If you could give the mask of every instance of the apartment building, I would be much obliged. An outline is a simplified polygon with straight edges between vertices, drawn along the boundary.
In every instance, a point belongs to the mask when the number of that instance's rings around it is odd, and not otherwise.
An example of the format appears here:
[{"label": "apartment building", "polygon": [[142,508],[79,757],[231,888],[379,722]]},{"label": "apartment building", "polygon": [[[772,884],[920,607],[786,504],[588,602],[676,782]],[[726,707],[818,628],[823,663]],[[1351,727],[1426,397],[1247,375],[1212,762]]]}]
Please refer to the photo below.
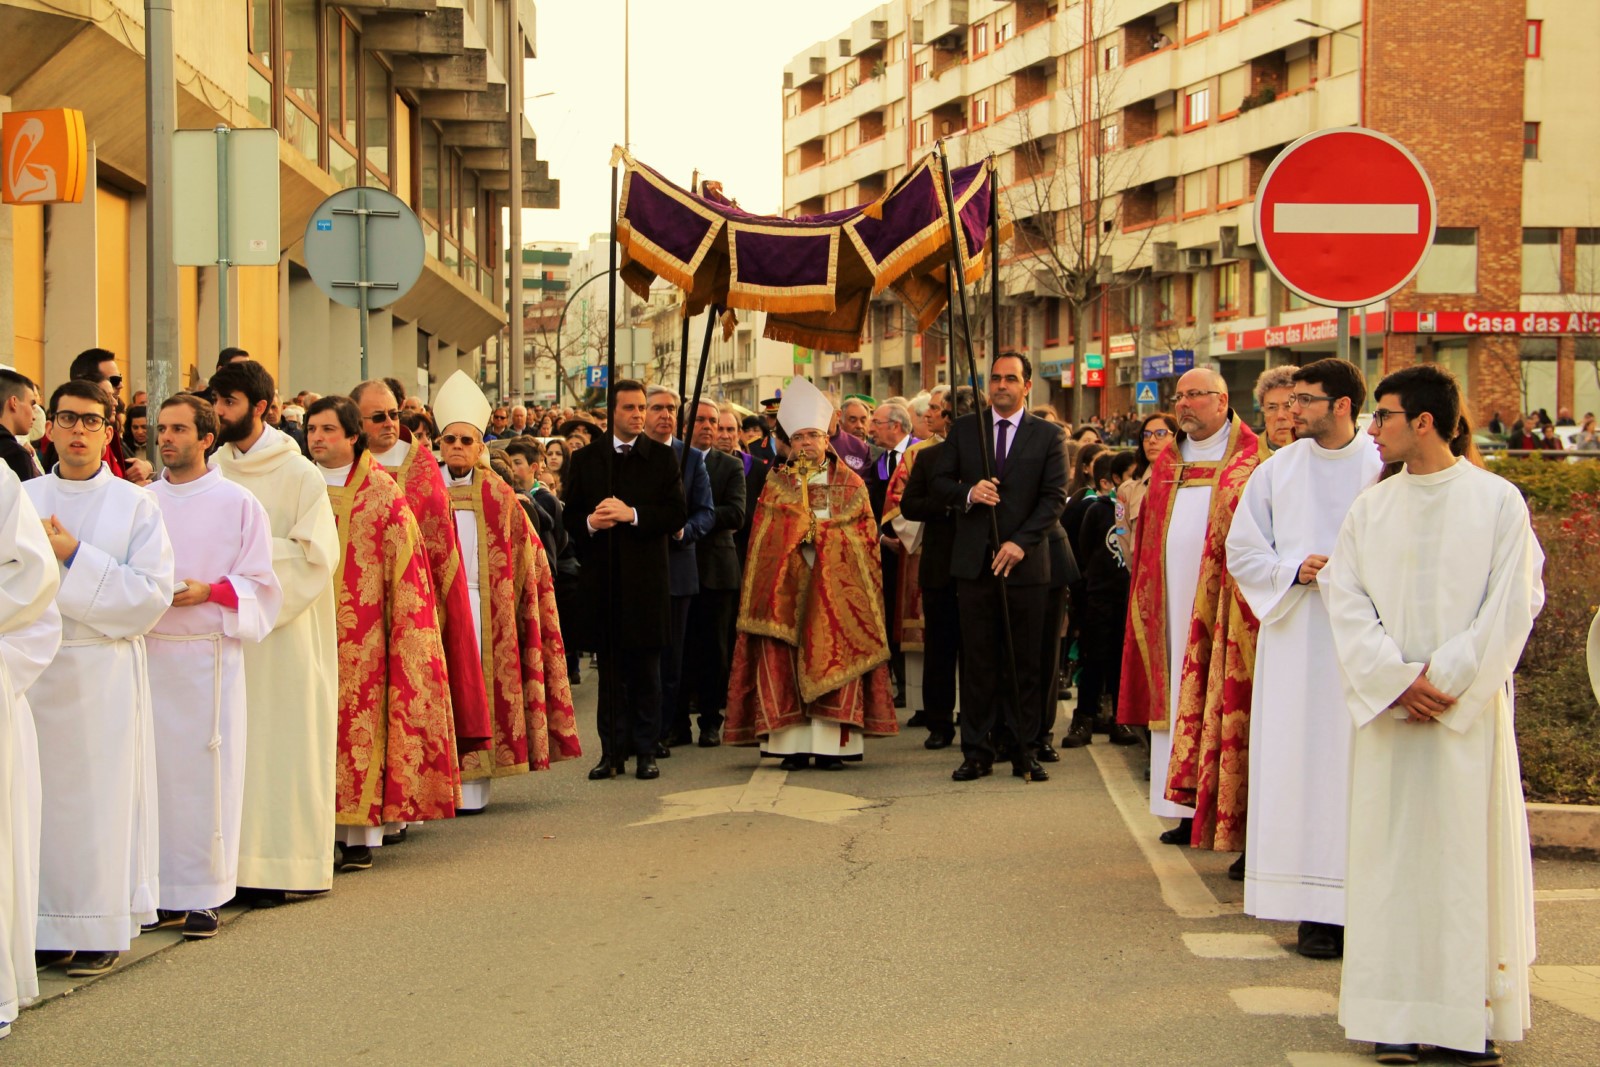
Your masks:
[{"label": "apartment building", "polygon": [[[521,256],[523,265],[521,313],[524,320],[524,380],[519,387],[509,381],[499,395],[547,400],[554,398],[556,391],[555,343],[570,290],[569,279],[571,260],[579,246],[573,242],[532,242],[523,245]],[[500,368],[497,364],[485,378],[498,387]],[[505,287],[509,315],[510,280],[508,268]]]},{"label": "apartment building", "polygon": [[[1439,232],[1416,279],[1388,301],[1354,311],[1357,353],[1371,375],[1418,360],[1437,360],[1461,374],[1480,419],[1526,407],[1600,409],[1600,192],[1587,148],[1600,138],[1600,116],[1586,103],[1600,93],[1600,71],[1588,56],[1600,34],[1600,8],[1583,0],[1463,0],[1444,9],[1414,0],[936,0],[884,4],[796,56],[784,69],[784,206],[791,216],[843,208],[881,195],[942,138],[956,165],[993,155],[1015,233],[1002,255],[1000,322],[989,327],[982,284],[972,303],[980,356],[997,343],[1030,351],[1051,398],[1070,413],[1069,394],[1079,388],[1084,413],[1130,410],[1139,382],[1155,383],[1159,403],[1190,359],[1221,369],[1238,401],[1266,365],[1320,358],[1335,351],[1334,311],[1309,305],[1277,283],[1256,251],[1252,202],[1263,173],[1282,149],[1306,132],[1360,122],[1396,137],[1414,152],[1432,177],[1439,204]],[[873,311],[861,353],[818,359],[815,376],[838,391],[903,392],[950,377],[943,325],[919,335],[887,298]]]},{"label": "apartment building", "polygon": [[[216,268],[179,268],[180,381],[202,381],[214,367],[221,304],[227,307],[229,337],[273,371],[285,391],[344,392],[359,378],[359,314],[322,295],[304,266],[303,235],[312,210],[332,192],[359,184],[391,190],[414,209],[423,223],[428,255],[419,282],[393,305],[370,316],[370,374],[396,377],[423,395],[458,368],[482,376],[507,322],[501,217],[509,197],[511,131],[521,135],[523,204],[556,207],[560,189],[539,159],[519,101],[508,100],[506,70],[533,53],[534,6],[531,0],[433,0],[397,5],[378,0],[191,0],[177,4],[175,40],[179,128],[272,128],[278,131],[280,258],[276,266],[233,268],[223,303]],[[114,350],[127,364],[129,389],[144,387],[146,343],[146,179],[143,4],[136,0],[0,0],[0,110],[81,109],[93,150],[82,203],[0,206],[0,359],[45,383],[60,382],[76,352],[96,345]]]}]

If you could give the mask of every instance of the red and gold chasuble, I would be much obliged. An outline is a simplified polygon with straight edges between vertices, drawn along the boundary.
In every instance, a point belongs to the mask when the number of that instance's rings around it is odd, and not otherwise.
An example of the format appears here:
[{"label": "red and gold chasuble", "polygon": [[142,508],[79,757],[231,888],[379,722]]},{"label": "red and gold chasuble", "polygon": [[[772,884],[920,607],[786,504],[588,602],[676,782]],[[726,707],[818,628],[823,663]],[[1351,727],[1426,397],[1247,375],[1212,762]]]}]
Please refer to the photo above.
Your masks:
[{"label": "red and gold chasuble", "polygon": [[336,822],[341,825],[373,826],[391,822],[452,818],[460,791],[453,726],[447,701],[448,681],[436,620],[432,583],[420,545],[417,524],[398,485],[364,452],[357,460],[345,485],[328,487],[340,537],[340,564],[333,583],[337,592],[339,715],[336,772]]},{"label": "red and gold chasuble", "polygon": [[[889,623],[902,651],[923,651],[925,629],[919,581],[921,550],[910,552],[897,539],[889,550],[898,554],[900,563],[898,586],[893,619]],[[937,438],[921,441],[908,448],[886,487],[883,523],[888,524],[900,515],[900,505],[910,473],[919,452],[939,442]]]},{"label": "red and gold chasuble", "polygon": [[502,777],[548,768],[551,762],[581,756],[553,584],[553,574],[542,545],[510,486],[489,470],[477,468],[470,483],[448,488],[452,512],[472,512],[477,525],[480,620],[483,642],[476,670],[491,696],[493,738],[491,749],[464,754],[460,763],[463,781]]},{"label": "red and gold chasuble", "polygon": [[[830,458],[827,485],[805,484],[803,468],[776,465],[770,473],[757,506],[741,595],[724,737],[730,744],[755,745],[760,737],[813,718],[839,722],[875,736],[890,736],[899,732],[887,673],[888,647],[883,613],[877,527],[864,482],[844,464]],[[829,517],[816,519],[812,507],[825,498]],[[815,550],[815,563],[808,565],[800,548],[807,543]]]},{"label": "red and gold chasuble", "polygon": [[399,469],[384,469],[402,486],[421,533],[421,544],[435,593],[437,620],[449,673],[449,701],[459,753],[489,748],[491,733],[487,698],[478,664],[476,643],[468,623],[471,609],[468,591],[461,575],[460,550],[448,493],[438,466],[426,451],[414,445]]},{"label": "red and gold chasuble", "polygon": [[[1268,453],[1254,432],[1235,417],[1231,419],[1227,449],[1220,461],[1183,463],[1178,446],[1167,448],[1155,462],[1137,531],[1118,709],[1118,721],[1172,730],[1172,752],[1164,795],[1169,801],[1196,808],[1192,841],[1196,846],[1235,852],[1243,847],[1247,795],[1249,718],[1257,623],[1226,570],[1226,538],[1248,477]],[[1164,555],[1167,534],[1179,488],[1213,485],[1203,554],[1180,676],[1176,720],[1167,721],[1170,690]]]}]

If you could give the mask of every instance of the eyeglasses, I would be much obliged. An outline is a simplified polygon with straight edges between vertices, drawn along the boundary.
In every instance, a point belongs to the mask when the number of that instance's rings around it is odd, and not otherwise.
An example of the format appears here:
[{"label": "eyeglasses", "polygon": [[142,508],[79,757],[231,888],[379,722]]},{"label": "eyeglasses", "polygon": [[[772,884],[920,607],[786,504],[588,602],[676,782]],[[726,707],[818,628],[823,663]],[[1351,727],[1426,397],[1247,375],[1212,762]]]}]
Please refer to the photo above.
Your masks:
[{"label": "eyeglasses", "polygon": [[460,435],[449,433],[440,435],[437,439],[441,444],[451,445],[460,444],[464,446],[470,446],[477,443],[477,438],[471,435]]},{"label": "eyeglasses", "polygon": [[1170,429],[1164,428],[1154,430],[1146,430],[1141,433],[1144,440],[1157,439],[1164,439],[1172,435]]},{"label": "eyeglasses", "polygon": [[70,411],[58,411],[50,415],[51,421],[63,428],[70,429],[81,424],[86,431],[95,432],[104,428],[107,423],[107,419],[101,415],[89,413],[83,414]]},{"label": "eyeglasses", "polygon": [[378,425],[381,425],[388,421],[392,420],[398,422],[401,412],[397,409],[391,409],[387,411],[377,411],[365,417],[368,421]]},{"label": "eyeglasses", "polygon": [[1208,396],[1220,396],[1224,394],[1220,391],[1216,390],[1191,390],[1187,391],[1174,393],[1174,400],[1186,400],[1191,402],[1198,401]]},{"label": "eyeglasses", "polygon": [[1328,402],[1330,403],[1337,398],[1327,396],[1319,396],[1311,394],[1298,393],[1291,396],[1291,401],[1303,407],[1307,407],[1315,403]]},{"label": "eyeglasses", "polygon": [[122,375],[112,375],[108,376],[107,381],[113,389],[120,389],[124,380]]},{"label": "eyeglasses", "polygon": [[1375,425],[1381,428],[1389,417],[1400,416],[1405,420],[1405,412],[1402,410],[1390,410],[1382,408],[1376,408],[1372,413],[1372,420]]}]

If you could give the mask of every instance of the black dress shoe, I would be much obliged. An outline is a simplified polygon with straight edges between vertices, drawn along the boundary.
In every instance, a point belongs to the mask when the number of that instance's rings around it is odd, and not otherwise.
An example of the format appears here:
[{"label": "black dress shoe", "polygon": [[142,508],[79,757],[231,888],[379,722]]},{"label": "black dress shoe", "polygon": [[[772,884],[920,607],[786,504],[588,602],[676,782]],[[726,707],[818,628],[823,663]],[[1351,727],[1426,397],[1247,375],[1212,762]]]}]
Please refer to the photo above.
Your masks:
[{"label": "black dress shoe", "polygon": [[702,729],[699,735],[698,742],[698,747],[705,748],[717,747],[721,744],[720,731],[706,730]]},{"label": "black dress shoe", "polygon": [[660,770],[654,757],[647,755],[637,757],[635,777],[640,780],[652,780],[660,777]]},{"label": "black dress shoe", "polygon": [[942,730],[936,728],[930,731],[930,735],[924,742],[925,749],[932,750],[939,750],[949,747],[954,741],[954,730]]},{"label": "black dress shoe", "polygon": [[680,730],[668,736],[665,740],[665,745],[668,749],[679,746],[688,746],[694,743],[694,738],[691,731],[687,730]]},{"label": "black dress shoe", "polygon": [[1386,1043],[1377,1043],[1375,1047],[1376,1061],[1382,1064],[1418,1064],[1420,1056],[1420,1046],[1415,1043],[1398,1044]]},{"label": "black dress shoe", "polygon": [[1244,881],[1246,868],[1245,861],[1245,855],[1242,853],[1228,868],[1228,876],[1230,880],[1237,881]]},{"label": "black dress shoe", "polygon": [[815,766],[817,770],[834,771],[838,771],[843,770],[845,765],[843,759],[839,757],[816,756],[815,759]]},{"label": "black dress shoe", "polygon": [[1027,757],[1020,760],[1013,761],[1012,768],[1013,776],[1036,782],[1043,782],[1048,781],[1050,776],[1037,759]]},{"label": "black dress shoe", "polygon": [[1298,925],[1297,948],[1298,953],[1306,958],[1319,959],[1336,959],[1342,957],[1343,943],[1343,926],[1310,921],[1303,921]]},{"label": "black dress shoe", "polygon": [[1466,1067],[1502,1067],[1504,1061],[1503,1056],[1493,1040],[1486,1040],[1484,1052],[1455,1051],[1455,1058],[1457,1063]]},{"label": "black dress shoe", "polygon": [[952,780],[960,782],[973,781],[992,773],[992,765],[987,761],[972,757],[967,757],[963,762],[952,774]]},{"label": "black dress shoe", "polygon": [[625,761],[614,761],[608,756],[603,755],[600,760],[588,774],[588,780],[595,781],[610,779],[625,771]]},{"label": "black dress shoe", "polygon": [[1067,732],[1061,739],[1062,748],[1077,748],[1086,746],[1092,743],[1093,723],[1088,717],[1075,714]]},{"label": "black dress shoe", "polygon": [[808,769],[810,765],[810,756],[805,754],[796,754],[788,756],[781,761],[780,768],[786,771],[796,771]]},{"label": "black dress shoe", "polygon": [[656,759],[661,759],[670,758],[672,754],[669,746],[664,742],[658,740],[653,756]]},{"label": "black dress shoe", "polygon": [[905,696],[901,693],[897,693],[893,699],[893,707],[900,710],[906,706]]},{"label": "black dress shoe", "polygon": [[1159,838],[1161,843],[1173,845],[1190,845],[1192,838],[1192,818],[1186,818],[1180,820],[1179,825],[1162,833]]},{"label": "black dress shoe", "polygon": [[1039,748],[1036,754],[1037,759],[1041,762],[1052,763],[1059,762],[1060,758],[1059,754],[1048,740],[1042,740],[1040,744]]},{"label": "black dress shoe", "polygon": [[1109,741],[1115,745],[1129,745],[1137,743],[1138,738],[1133,728],[1124,724],[1114,723],[1109,728],[1107,732]]},{"label": "black dress shoe", "polygon": [[917,709],[905,724],[906,728],[926,728],[930,726],[926,713],[924,709]]}]

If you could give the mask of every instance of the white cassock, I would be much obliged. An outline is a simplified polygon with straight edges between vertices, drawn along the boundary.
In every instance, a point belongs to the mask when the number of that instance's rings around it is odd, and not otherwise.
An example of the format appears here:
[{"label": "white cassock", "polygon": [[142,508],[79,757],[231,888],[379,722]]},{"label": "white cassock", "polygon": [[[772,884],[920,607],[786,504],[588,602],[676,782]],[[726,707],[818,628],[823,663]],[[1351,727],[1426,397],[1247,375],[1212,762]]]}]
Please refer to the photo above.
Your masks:
[{"label": "white cassock", "polygon": [[247,723],[242,642],[258,642],[271,632],[282,598],[272,567],[272,546],[268,515],[248,490],[224,479],[214,466],[199,479],[178,485],[163,478],[152,485],[173,547],[176,577],[211,584],[226,580],[238,599],[237,611],[212,602],[168,609],[148,636],[160,817],[161,908],[172,911],[218,908],[236,893]]},{"label": "white cassock", "polygon": [[0,818],[0,1025],[14,1021],[20,1008],[39,994],[34,957],[37,915],[37,868],[40,816],[38,750],[32,720],[24,693],[55,654],[60,642],[60,615],[53,602],[59,583],[58,569],[37,513],[8,467],[0,475],[0,717],[0,797],[10,804],[8,818]]},{"label": "white cassock", "polygon": [[[461,576],[466,583],[471,605],[471,616],[476,645],[480,652],[482,644],[481,584],[477,517],[475,511],[462,510],[452,513],[459,542],[462,565]],[[470,812],[486,808],[490,798],[492,779],[485,777],[461,782],[462,798],[460,808]],[[472,484],[472,471],[459,478],[455,477],[447,466],[442,466],[441,471],[447,488]],[[491,686],[490,697],[492,718],[493,691]]]},{"label": "white cassock", "polygon": [[1262,919],[1343,924],[1351,746],[1354,732],[1344,698],[1326,609],[1319,584],[1297,584],[1299,568],[1309,555],[1332,555],[1341,525],[1356,497],[1377,481],[1383,464],[1371,436],[1359,431],[1345,448],[1328,449],[1307,438],[1279,449],[1249,477],[1227,539],[1227,568],[1259,622],[1251,712],[1244,911]]},{"label": "white cassock", "polygon": [[[1172,747],[1171,723],[1176,722],[1182,672],[1209,523],[1213,484],[1204,484],[1177,489],[1163,547],[1163,560],[1166,597],[1166,623],[1169,675],[1167,729],[1150,731],[1151,774],[1150,810],[1153,815],[1171,818],[1193,817],[1195,808],[1170,802],[1164,795]],[[1232,424],[1228,421],[1210,438],[1203,440],[1187,437],[1178,445],[1183,462],[1216,462],[1225,456]]]},{"label": "white cassock", "polygon": [[61,566],[57,603],[63,619],[62,648],[29,691],[40,751],[42,801],[38,949],[125,952],[143,922],[153,922],[159,894],[156,766],[144,636],[170,605],[174,583],[172,550],[153,494],[118,478],[104,465],[90,480],[69,481],[52,474],[26,482],[24,489],[40,515],[53,516],[81,543],[69,566]]},{"label": "white cassock", "polygon": [[[1466,1051],[1482,1050],[1485,1038],[1519,1040],[1530,1019],[1528,968],[1534,956],[1531,856],[1514,729],[1512,675],[1543,599],[1542,556],[1521,494],[1510,482],[1462,460],[1433,475],[1395,474],[1356,499],[1321,577],[1350,710],[1357,727],[1352,755],[1349,861],[1340,1020],[1351,1040],[1429,1044]],[[1393,703],[1426,667],[1429,682],[1457,700],[1437,723],[1410,723]]]},{"label": "white cassock", "polygon": [[273,566],[283,599],[274,629],[262,642],[243,646],[247,702],[244,800],[240,828],[238,885],[260,889],[313,891],[331,888],[334,834],[337,685],[335,602],[332,580],[339,561],[339,539],[324,479],[291,438],[267,426],[248,454],[229,443],[216,454],[224,477],[249,489],[266,510],[270,526]]}]

